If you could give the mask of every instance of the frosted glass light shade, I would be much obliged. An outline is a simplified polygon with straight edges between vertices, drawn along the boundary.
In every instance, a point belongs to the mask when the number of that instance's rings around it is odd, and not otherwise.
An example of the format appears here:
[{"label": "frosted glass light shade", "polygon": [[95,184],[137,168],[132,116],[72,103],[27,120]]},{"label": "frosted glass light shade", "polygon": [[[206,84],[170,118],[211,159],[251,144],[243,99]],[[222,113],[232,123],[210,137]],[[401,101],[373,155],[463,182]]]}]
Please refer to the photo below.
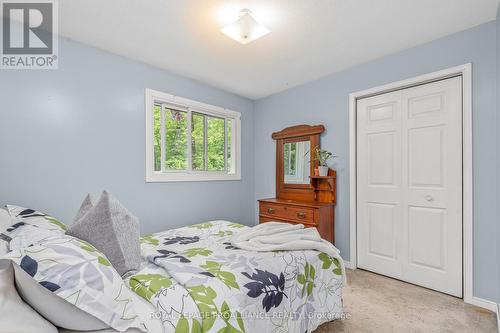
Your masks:
[{"label": "frosted glass light shade", "polygon": [[240,13],[239,19],[221,29],[221,32],[227,36],[237,41],[242,44],[247,44],[269,33],[270,30],[257,22],[253,17],[250,10],[244,8]]}]

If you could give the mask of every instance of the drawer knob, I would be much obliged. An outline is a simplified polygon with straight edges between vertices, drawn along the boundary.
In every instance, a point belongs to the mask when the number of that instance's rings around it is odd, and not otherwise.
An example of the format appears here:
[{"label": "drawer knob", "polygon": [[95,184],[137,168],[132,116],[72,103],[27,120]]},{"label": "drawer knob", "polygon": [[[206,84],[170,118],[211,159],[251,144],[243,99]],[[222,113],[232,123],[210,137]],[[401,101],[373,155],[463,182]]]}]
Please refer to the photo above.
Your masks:
[{"label": "drawer knob", "polygon": [[268,208],[267,211],[269,214],[274,214],[275,210],[272,208]]},{"label": "drawer knob", "polygon": [[297,217],[301,219],[305,219],[306,218],[306,214],[303,212],[297,212]]}]

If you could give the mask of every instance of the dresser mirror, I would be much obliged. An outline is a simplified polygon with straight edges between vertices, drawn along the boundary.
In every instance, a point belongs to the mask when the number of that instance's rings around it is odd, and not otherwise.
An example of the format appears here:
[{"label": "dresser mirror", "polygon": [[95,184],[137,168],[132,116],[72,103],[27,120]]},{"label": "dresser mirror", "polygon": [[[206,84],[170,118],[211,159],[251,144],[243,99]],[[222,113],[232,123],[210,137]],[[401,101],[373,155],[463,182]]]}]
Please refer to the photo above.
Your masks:
[{"label": "dresser mirror", "polygon": [[283,167],[284,171],[283,175],[285,184],[309,184],[310,182],[311,169],[310,156],[311,145],[310,140],[303,140],[305,141],[288,142],[284,143],[283,152]]},{"label": "dresser mirror", "polygon": [[320,145],[320,135],[324,130],[324,125],[318,125],[312,126],[308,125],[300,125],[286,128],[281,131],[273,133],[272,137],[276,140],[276,189],[279,196],[283,195],[287,196],[290,195],[292,199],[297,199],[294,194],[301,196],[305,195],[305,199],[310,200],[314,200],[314,195],[311,178],[314,173],[315,164],[311,157],[311,153],[316,147]]},{"label": "dresser mirror", "polygon": [[295,224],[302,224],[306,227],[317,228],[322,238],[334,243],[334,209],[336,194],[336,171],[329,168],[327,176],[317,176],[314,171],[318,164],[314,159],[315,148],[320,148],[320,136],[325,130],[324,125],[296,125],[272,134],[272,138],[276,140],[276,194],[275,198],[259,199],[259,223],[264,223],[272,221],[277,221]]}]

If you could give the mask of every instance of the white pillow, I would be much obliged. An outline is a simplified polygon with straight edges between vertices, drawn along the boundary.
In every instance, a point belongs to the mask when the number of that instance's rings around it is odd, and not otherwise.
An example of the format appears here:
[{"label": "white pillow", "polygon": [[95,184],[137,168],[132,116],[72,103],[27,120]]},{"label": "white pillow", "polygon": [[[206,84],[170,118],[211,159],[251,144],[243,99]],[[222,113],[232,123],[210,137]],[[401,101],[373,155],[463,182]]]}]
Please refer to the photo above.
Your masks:
[{"label": "white pillow", "polygon": [[57,328],[41,316],[28,305],[22,301],[18,294],[14,285],[14,271],[10,260],[0,260],[0,308],[1,318],[0,333],[10,333],[14,332],[33,333],[57,333]]},{"label": "white pillow", "polygon": [[[25,300],[30,305],[47,319],[57,325],[69,329],[81,330],[98,329],[110,327],[120,331],[135,327],[144,331],[143,326],[135,310],[134,303],[130,296],[131,292],[105,256],[88,243],[60,233],[54,233],[54,236],[45,239],[31,246],[11,251],[3,257],[12,260],[15,264],[15,275],[18,292]],[[38,232],[41,228],[23,225],[18,229],[26,233]],[[39,289],[40,285],[47,290]],[[82,316],[81,312],[87,313]]]},{"label": "white pillow", "polygon": [[[5,208],[0,208],[0,234],[6,230],[6,229],[12,225],[12,221],[10,215],[7,210],[3,209]],[[0,240],[0,257],[1,257],[6,254],[9,250],[8,246],[8,242]]]},{"label": "white pillow", "polygon": [[15,272],[15,280],[18,292],[22,298],[42,315],[49,320],[55,325],[68,329],[85,331],[98,330],[109,328],[109,326],[93,316],[83,311],[74,305],[59,297],[41,285],[16,264],[13,264]]},{"label": "white pillow", "polygon": [[65,224],[53,217],[44,213],[28,208],[12,205],[7,205],[6,207],[13,221],[13,224],[22,223],[31,225],[53,231],[61,233],[65,233],[67,228]]},{"label": "white pillow", "polygon": [[0,231],[3,231],[13,224],[12,223],[11,217],[8,211],[4,208],[0,208]]}]

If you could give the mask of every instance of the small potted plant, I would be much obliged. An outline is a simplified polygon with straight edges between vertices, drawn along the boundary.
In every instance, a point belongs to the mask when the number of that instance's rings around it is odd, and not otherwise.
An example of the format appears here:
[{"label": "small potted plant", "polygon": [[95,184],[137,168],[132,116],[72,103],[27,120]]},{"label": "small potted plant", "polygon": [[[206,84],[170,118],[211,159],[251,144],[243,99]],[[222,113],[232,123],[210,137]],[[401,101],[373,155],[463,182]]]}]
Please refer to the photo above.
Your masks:
[{"label": "small potted plant", "polygon": [[314,161],[318,161],[318,175],[321,176],[327,176],[329,168],[327,162],[328,164],[328,160],[335,157],[332,153],[326,150],[322,150],[318,146],[315,148]]}]

